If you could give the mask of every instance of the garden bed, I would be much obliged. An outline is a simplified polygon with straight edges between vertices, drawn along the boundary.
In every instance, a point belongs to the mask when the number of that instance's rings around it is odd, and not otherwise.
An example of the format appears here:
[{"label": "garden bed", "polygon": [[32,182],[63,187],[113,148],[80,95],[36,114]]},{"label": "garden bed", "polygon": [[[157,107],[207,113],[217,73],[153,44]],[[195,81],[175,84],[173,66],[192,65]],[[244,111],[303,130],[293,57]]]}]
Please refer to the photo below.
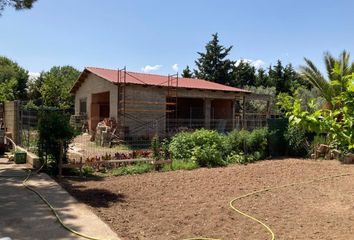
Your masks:
[{"label": "garden bed", "polygon": [[[342,165],[337,161],[323,161],[288,159],[263,161],[247,165],[236,165],[220,168],[202,168],[190,171],[155,172],[138,175],[131,175],[98,179],[94,181],[82,181],[66,180],[62,183],[68,191],[81,201],[86,203],[123,239],[181,239],[200,236],[224,239],[271,239],[269,234],[258,224],[232,211],[229,207],[229,201],[233,198],[252,191],[268,187],[344,173],[354,173],[354,165]],[[280,189],[245,198],[235,203],[240,209],[262,220],[272,228],[276,235],[276,239],[351,239],[354,234],[354,176],[347,176],[326,181]]]}]

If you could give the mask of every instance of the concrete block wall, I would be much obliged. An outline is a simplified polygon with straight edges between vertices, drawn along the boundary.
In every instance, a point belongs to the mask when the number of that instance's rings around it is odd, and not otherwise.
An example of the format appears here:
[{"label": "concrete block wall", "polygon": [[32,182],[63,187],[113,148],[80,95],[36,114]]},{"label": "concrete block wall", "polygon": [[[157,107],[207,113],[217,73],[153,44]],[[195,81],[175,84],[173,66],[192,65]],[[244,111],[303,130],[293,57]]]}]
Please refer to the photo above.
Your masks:
[{"label": "concrete block wall", "polygon": [[125,117],[125,126],[127,126],[129,130],[129,135],[133,137],[146,136],[153,136],[157,131],[160,135],[165,133],[166,125],[166,89],[158,87],[135,85],[127,85],[125,92],[126,92],[125,103],[126,114],[133,117]]}]

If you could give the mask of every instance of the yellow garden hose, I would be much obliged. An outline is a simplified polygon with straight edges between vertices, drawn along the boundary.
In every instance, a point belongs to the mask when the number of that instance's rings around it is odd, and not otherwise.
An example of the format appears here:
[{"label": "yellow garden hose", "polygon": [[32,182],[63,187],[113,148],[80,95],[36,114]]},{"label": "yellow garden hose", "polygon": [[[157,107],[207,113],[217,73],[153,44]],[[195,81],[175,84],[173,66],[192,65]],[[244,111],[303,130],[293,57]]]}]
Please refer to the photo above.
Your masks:
[{"label": "yellow garden hose", "polygon": [[[349,176],[354,175],[350,173],[344,173],[346,174],[330,175],[332,176],[323,177],[306,181],[291,183],[283,185],[272,187],[266,188],[242,195],[231,200],[229,203],[230,208],[239,214],[247,218],[248,218],[264,227],[270,235],[270,240],[275,240],[275,234],[273,230],[266,224],[260,220],[240,210],[233,205],[236,201],[253,195],[266,192],[283,188],[291,187],[296,185],[300,185],[309,184],[315,182],[327,180],[335,178]],[[220,239],[211,238],[199,237],[194,237],[196,238],[192,238],[182,239],[185,240],[222,240]]]},{"label": "yellow garden hose", "polygon": [[[68,231],[78,236],[91,240],[103,240],[103,239],[90,236],[87,235],[77,231],[73,229],[64,223],[55,209],[45,197],[39,192],[27,184],[28,181],[32,174],[32,173],[31,169],[28,174],[24,180],[22,182],[23,186],[37,195],[50,209],[62,227]],[[16,151],[17,146],[14,141],[10,138],[6,137],[12,144],[15,151]],[[36,170],[36,174],[39,173],[46,163],[44,162],[38,170]],[[5,177],[12,177],[10,176],[2,176]]]},{"label": "yellow garden hose", "polygon": [[32,174],[32,171],[29,171],[29,173],[22,183],[26,188],[36,194],[50,209],[60,224],[62,226],[67,230],[72,233],[76,235],[87,239],[94,240],[103,240],[103,239],[90,236],[84,234],[73,229],[64,223],[60,217],[58,213],[55,209],[45,197],[41,195],[38,191],[31,187],[32,186],[27,185],[27,182]]},{"label": "yellow garden hose", "polygon": [[[335,178],[349,176],[354,175],[350,173],[344,173],[346,174],[341,174],[318,178],[306,181],[298,182],[291,183],[273,187],[266,188],[242,195],[232,199],[229,203],[230,208],[239,214],[259,224],[266,229],[270,236],[270,240],[275,240],[275,234],[273,230],[266,224],[260,220],[240,210],[233,205],[236,201],[257,194],[279,189],[284,188],[290,187],[298,185],[303,185]],[[48,206],[59,222],[65,229],[74,234],[81,237],[91,240],[103,240],[103,239],[90,236],[84,234],[75,230],[68,226],[63,222],[55,208],[51,205],[49,201],[36,190],[27,184],[29,179],[32,174],[32,171],[29,171],[29,173],[22,183],[26,188],[34,193]],[[196,237],[192,238],[187,238],[182,240],[220,240],[222,239],[203,237]],[[44,163],[41,168],[37,171],[37,174],[44,165]]]}]

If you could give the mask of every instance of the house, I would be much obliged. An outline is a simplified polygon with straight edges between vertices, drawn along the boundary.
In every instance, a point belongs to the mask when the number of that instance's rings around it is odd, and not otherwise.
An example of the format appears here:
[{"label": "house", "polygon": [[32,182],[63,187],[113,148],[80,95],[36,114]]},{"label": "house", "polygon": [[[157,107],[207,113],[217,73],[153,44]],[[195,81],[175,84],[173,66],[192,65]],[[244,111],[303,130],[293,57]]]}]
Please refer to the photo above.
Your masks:
[{"label": "house", "polygon": [[86,67],[71,89],[71,93],[75,95],[75,115],[87,114],[89,129],[94,130],[99,122],[106,118],[114,119],[117,123],[121,133],[126,138],[150,137],[157,133],[161,135],[170,135],[181,129],[199,128],[203,127],[223,131],[231,130],[235,128],[240,113],[239,100],[251,93],[249,91],[199,79],[182,78],[175,75],[166,76],[133,72],[122,70],[118,70],[90,67]]}]

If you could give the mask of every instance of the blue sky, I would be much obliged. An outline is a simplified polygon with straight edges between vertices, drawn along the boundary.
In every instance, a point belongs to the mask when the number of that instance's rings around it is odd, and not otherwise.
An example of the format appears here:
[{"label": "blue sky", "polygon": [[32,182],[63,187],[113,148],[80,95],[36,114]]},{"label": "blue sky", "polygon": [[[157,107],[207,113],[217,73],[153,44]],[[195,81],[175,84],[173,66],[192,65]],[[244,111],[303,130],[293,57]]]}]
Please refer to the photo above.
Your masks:
[{"label": "blue sky", "polygon": [[234,46],[230,58],[235,60],[240,59],[249,59],[266,66],[280,59],[286,63],[291,62],[296,68],[303,63],[303,57],[308,57],[321,66],[324,51],[329,51],[336,55],[344,48],[354,54],[354,13],[354,1],[350,0],[242,0],[181,0],[177,1],[159,0],[140,1],[134,0],[125,1],[111,0],[38,0],[30,11],[15,11],[10,8],[5,9],[0,20],[0,54],[11,58],[31,72],[47,70],[54,65],[71,65],[81,70],[86,66],[113,68],[127,66],[128,70],[140,71],[148,65],[159,69],[151,72],[164,74],[175,73],[177,63],[180,72],[187,64],[194,68],[194,61],[198,56],[196,52],[204,50],[204,46],[211,38],[212,33],[218,32],[222,44]]}]

